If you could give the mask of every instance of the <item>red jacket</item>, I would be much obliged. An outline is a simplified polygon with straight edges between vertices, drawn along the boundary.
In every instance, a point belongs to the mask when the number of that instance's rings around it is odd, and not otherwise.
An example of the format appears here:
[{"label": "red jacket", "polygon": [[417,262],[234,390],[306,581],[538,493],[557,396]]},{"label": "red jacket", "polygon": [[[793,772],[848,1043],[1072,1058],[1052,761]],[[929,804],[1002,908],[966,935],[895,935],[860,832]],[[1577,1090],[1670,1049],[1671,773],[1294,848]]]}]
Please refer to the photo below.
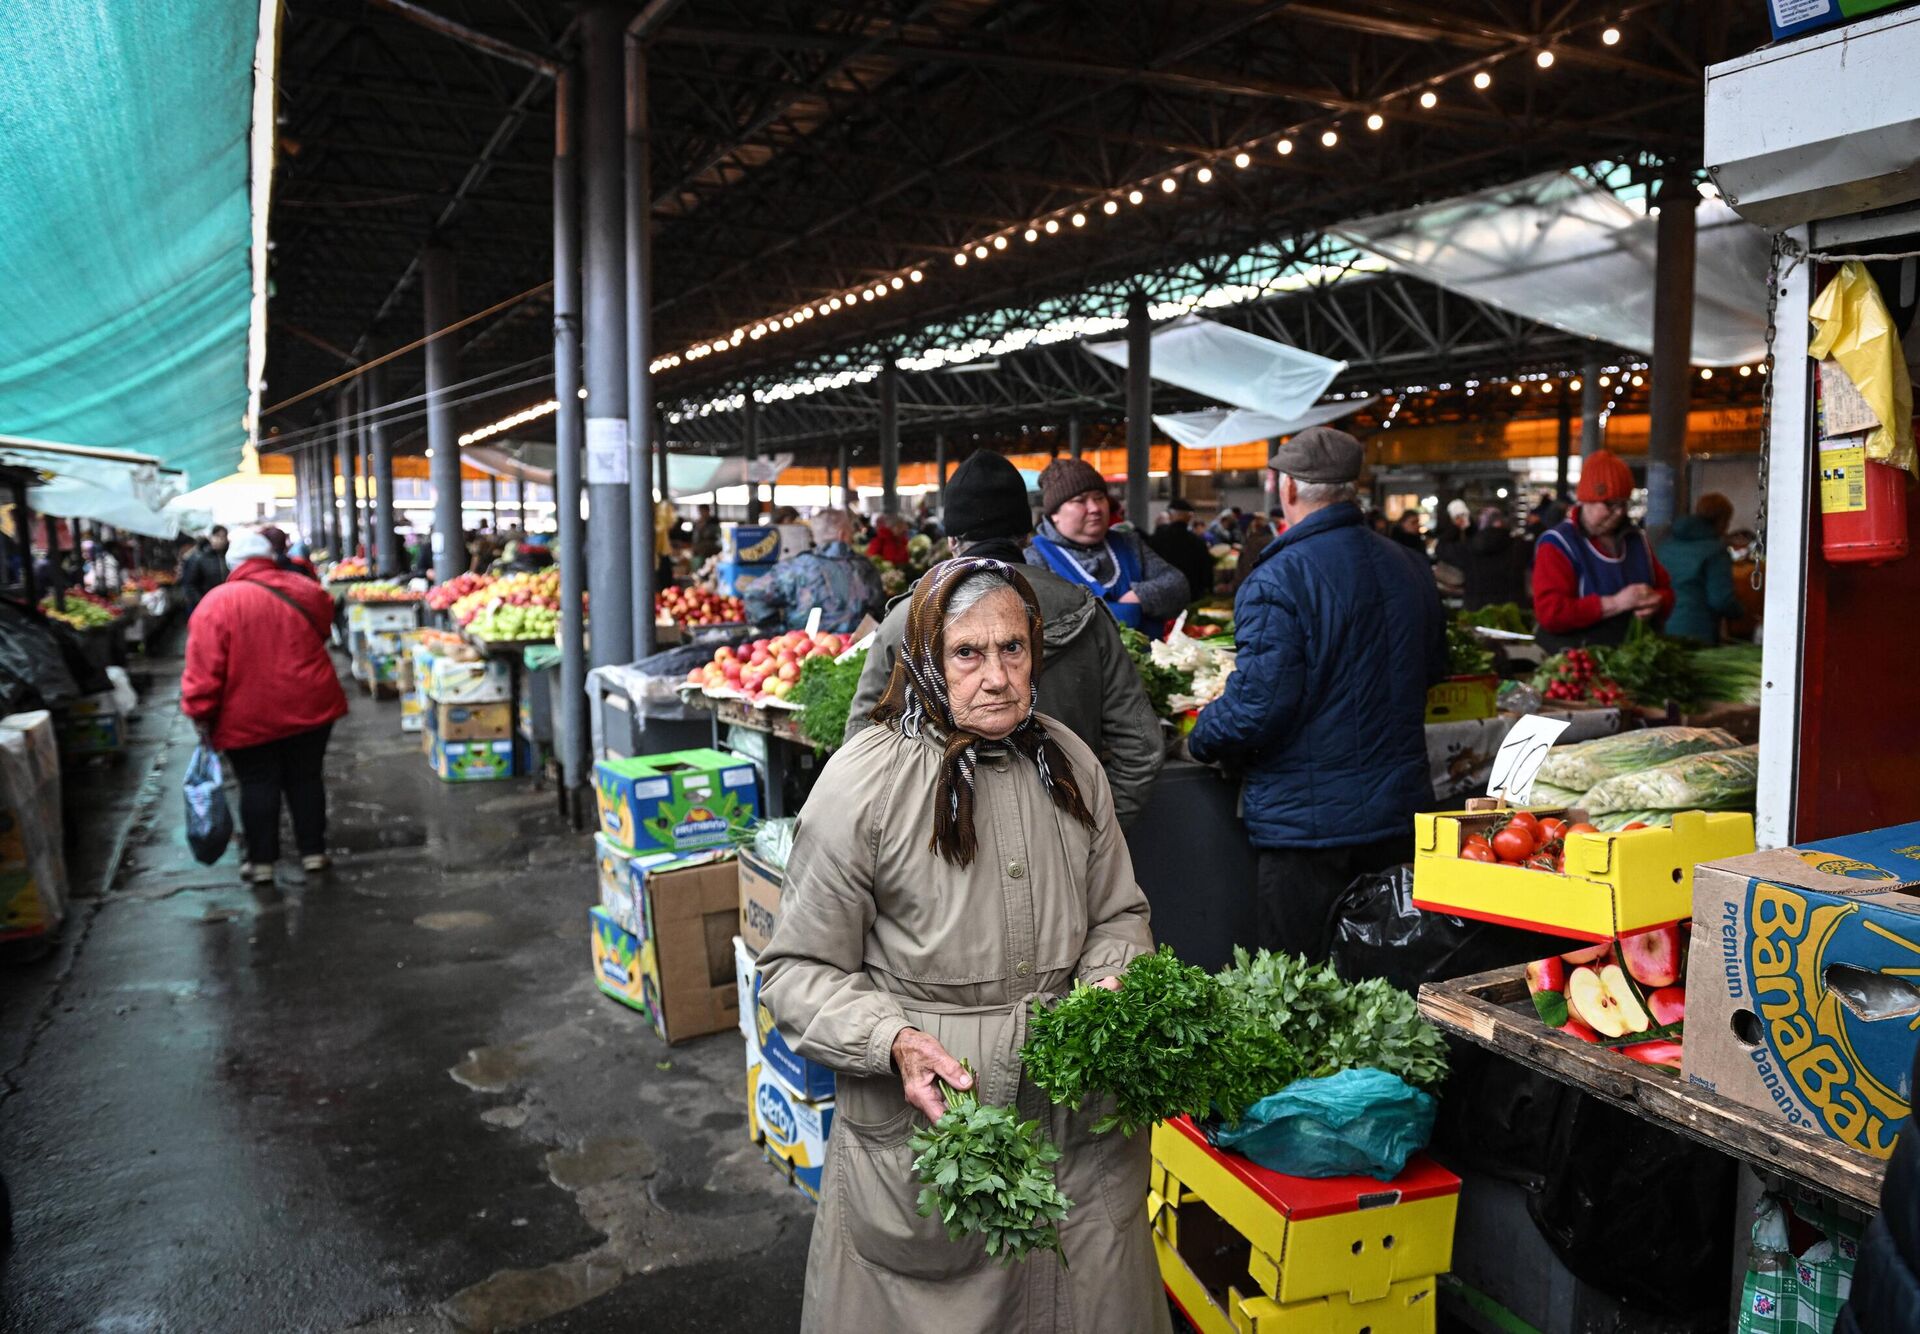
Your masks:
[{"label": "red jacket", "polygon": [[898,567],[905,567],[909,559],[907,539],[899,534],[887,529],[877,527],[866,549],[866,554],[879,557]]},{"label": "red jacket", "polygon": [[[190,718],[210,724],[212,745],[223,750],[259,745],[330,723],[348,713],[348,705],[328,649],[326,635],[334,614],[332,599],[318,583],[300,573],[276,568],[269,559],[245,560],[201,600],[190,617],[186,665],[181,687],[182,709]],[[294,601],[298,610],[266,590],[270,587]]]},{"label": "red jacket", "polygon": [[[1596,594],[1580,595],[1580,574],[1559,548],[1543,542],[1536,545],[1532,579],[1532,593],[1535,616],[1542,630],[1555,635],[1574,635],[1604,620],[1601,597]],[[1649,545],[1648,560],[1652,574],[1652,586],[1662,597],[1655,615],[1661,618],[1671,612],[1675,600],[1670,575],[1654,556]]]}]

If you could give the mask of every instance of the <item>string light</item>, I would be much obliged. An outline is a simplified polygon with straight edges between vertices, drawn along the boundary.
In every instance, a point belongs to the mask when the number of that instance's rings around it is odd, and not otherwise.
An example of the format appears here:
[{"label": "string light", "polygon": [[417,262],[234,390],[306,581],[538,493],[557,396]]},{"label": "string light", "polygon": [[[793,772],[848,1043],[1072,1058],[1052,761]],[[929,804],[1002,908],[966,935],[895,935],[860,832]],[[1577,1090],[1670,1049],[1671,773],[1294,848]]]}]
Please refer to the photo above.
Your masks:
[{"label": "string light", "polygon": [[1602,43],[1610,47],[1618,44],[1621,39],[1621,32],[1617,27],[1609,26],[1602,31],[1601,38]]},{"label": "string light", "polygon": [[998,235],[993,238],[992,244],[994,249],[1004,251],[1008,246],[1007,238],[1003,235]]},{"label": "string light", "polygon": [[1320,137],[1323,147],[1331,149],[1337,145],[1339,137],[1337,131],[1332,128],[1327,128]]},{"label": "string light", "polygon": [[1171,194],[1177,190],[1177,181],[1173,176],[1169,176],[1162,179],[1160,183],[1160,188],[1163,193]]},{"label": "string light", "polygon": [[1745,365],[1738,367],[1738,374],[1742,377],[1750,377],[1752,373],[1752,367]]},{"label": "string light", "polygon": [[1436,92],[1429,90],[1422,93],[1419,100],[1419,104],[1423,109],[1431,110],[1436,107],[1438,100]]},{"label": "string light", "polygon": [[1049,219],[1044,222],[1044,231],[1049,235],[1057,234],[1059,230],[1059,223],[1057,219]]},{"label": "string light", "polygon": [[1249,166],[1251,162],[1251,158],[1249,154],[1243,151],[1235,154],[1233,161],[1236,168],[1244,169]]},{"label": "string light", "polygon": [[[464,447],[557,412],[559,405],[557,399],[551,399],[516,412],[487,425],[459,436],[458,444]],[[678,357],[668,358],[678,364]]]},{"label": "string light", "polygon": [[1554,53],[1549,49],[1543,49],[1536,54],[1536,65],[1543,70],[1551,68],[1555,60]]},{"label": "string light", "polygon": [[909,275],[909,280],[914,283],[918,283],[923,281],[923,272],[918,268],[914,268]]},{"label": "string light", "polygon": [[1510,391],[1513,396],[1519,396],[1523,394],[1524,390],[1522,385],[1517,383],[1512,386]]},{"label": "string light", "polygon": [[1701,368],[1700,377],[1703,381],[1710,381],[1713,377],[1713,372],[1711,368]]},{"label": "string light", "polygon": [[963,267],[968,263],[968,256],[963,252],[959,252],[954,255],[954,262],[956,266]]},{"label": "string light", "polygon": [[1644,377],[1638,374],[1634,374],[1631,379],[1632,386],[1637,388],[1643,386],[1644,382]]},{"label": "string light", "polygon": [[1601,375],[1598,380],[1599,387],[1606,388],[1611,385],[1611,377],[1607,375]]},{"label": "string light", "polygon": [[1293,152],[1294,146],[1293,141],[1289,138],[1281,138],[1276,145],[1276,151],[1283,156],[1289,155]]},{"label": "string light", "polygon": [[1116,214],[1119,210],[1118,202],[1112,199],[1108,199],[1102,203],[1102,211],[1109,216]]},{"label": "string light", "polygon": [[1076,211],[1070,218],[1071,225],[1076,228],[1084,227],[1087,219],[1085,213]]},{"label": "string light", "polygon": [[975,259],[984,259],[988,257],[989,252],[988,247],[984,244],[975,245],[974,252]]},{"label": "string light", "polygon": [[1569,381],[1568,386],[1569,390],[1574,391],[1580,391],[1583,387],[1581,379],[1575,378]]},{"label": "string light", "polygon": [[1378,132],[1384,127],[1385,119],[1380,113],[1376,112],[1369,115],[1366,120],[1366,126],[1371,131]]},{"label": "string light", "polygon": [[1484,91],[1491,87],[1492,78],[1489,72],[1482,70],[1474,74],[1473,85],[1478,90]]},{"label": "string light", "polygon": [[1213,173],[1211,168],[1203,165],[1195,173],[1197,181],[1202,184],[1210,183],[1213,178]]},{"label": "string light", "polygon": [[1129,191],[1127,198],[1130,204],[1137,206],[1143,203],[1145,197],[1143,192],[1140,189],[1136,188]]},{"label": "string light", "polygon": [[1023,239],[1030,244],[1038,240],[1039,233],[1036,228],[1030,226],[1026,228],[1023,234]]}]

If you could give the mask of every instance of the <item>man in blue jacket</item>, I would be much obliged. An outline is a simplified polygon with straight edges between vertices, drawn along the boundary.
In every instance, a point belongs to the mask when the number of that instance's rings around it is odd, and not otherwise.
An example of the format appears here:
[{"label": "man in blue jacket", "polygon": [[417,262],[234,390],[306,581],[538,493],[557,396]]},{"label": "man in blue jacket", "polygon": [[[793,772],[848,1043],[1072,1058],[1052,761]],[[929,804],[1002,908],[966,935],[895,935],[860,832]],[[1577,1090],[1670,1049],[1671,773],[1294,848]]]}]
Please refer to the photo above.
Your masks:
[{"label": "man in blue jacket", "polygon": [[1332,905],[1355,878],[1412,859],[1413,813],[1433,798],[1424,735],[1425,690],[1447,674],[1445,623],[1434,579],[1423,557],[1370,531],[1354,499],[1364,451],[1354,436],[1323,426],[1295,434],[1270,459],[1288,529],[1262,552],[1235,598],[1236,667],[1222,696],[1201,712],[1188,743],[1194,757],[1244,770],[1243,816],[1258,854],[1257,917],[1260,945],[1323,960],[1328,950]]}]

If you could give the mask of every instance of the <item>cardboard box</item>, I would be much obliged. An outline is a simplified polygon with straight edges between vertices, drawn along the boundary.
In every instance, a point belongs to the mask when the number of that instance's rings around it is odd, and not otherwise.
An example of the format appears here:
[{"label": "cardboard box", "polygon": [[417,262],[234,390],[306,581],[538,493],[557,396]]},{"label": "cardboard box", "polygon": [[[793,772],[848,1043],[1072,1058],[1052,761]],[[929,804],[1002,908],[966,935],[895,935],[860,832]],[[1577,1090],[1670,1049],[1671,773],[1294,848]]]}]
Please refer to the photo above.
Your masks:
[{"label": "cardboard box", "polygon": [[489,741],[510,738],[513,734],[511,704],[504,702],[481,704],[455,704],[434,700],[424,710],[425,724],[429,731],[444,741]]},{"label": "cardboard box", "polygon": [[1492,718],[1497,711],[1498,676],[1454,676],[1429,688],[1426,697],[1425,723],[1483,720]]},{"label": "cardboard box", "polygon": [[385,604],[349,602],[347,608],[347,624],[349,631],[403,632],[416,628],[418,621],[418,603]]},{"label": "cardboard box", "polygon": [[1900,0],[1767,0],[1767,8],[1772,37],[1775,41],[1801,35],[1863,17],[1893,6]]},{"label": "cardboard box", "polygon": [[775,928],[783,879],[782,872],[755,855],[750,849],[742,848],[738,854],[739,876],[739,931],[748,948],[756,955],[769,942]]},{"label": "cardboard box", "polygon": [[716,587],[721,594],[729,596],[743,596],[754,584],[767,577],[776,567],[776,563],[748,563],[726,560],[717,566]]},{"label": "cardboard box", "polygon": [[726,559],[744,565],[773,565],[781,558],[782,534],[777,526],[737,524],[728,530],[724,555]]},{"label": "cardboard box", "polygon": [[[1734,812],[1677,812],[1671,828],[1570,836],[1565,843],[1562,875],[1517,866],[1466,860],[1459,856],[1464,837],[1502,821],[1507,813],[1488,810],[1417,814],[1414,903],[1422,909],[1600,943],[1666,923],[1681,921],[1693,914],[1693,877],[1695,864],[1752,851],[1754,844],[1752,815]],[[1562,815],[1564,807],[1533,807],[1536,815]]]},{"label": "cardboard box", "polygon": [[741,937],[734,936],[734,948],[740,1029],[750,1044],[754,1059],[763,1061],[796,1097],[817,1101],[833,1097],[837,1090],[833,1070],[796,1054],[776,1027],[772,1013],[761,1000],[761,977],[756,959]]},{"label": "cardboard box", "polygon": [[444,741],[427,730],[423,736],[430,767],[438,777],[447,782],[493,781],[513,777],[516,771],[514,740]]},{"label": "cardboard box", "polygon": [[639,962],[647,991],[647,1005],[657,1031],[669,1044],[730,1028],[737,1024],[737,997],[732,942],[737,914],[737,872],[729,857],[711,855],[689,859],[631,858],[629,867],[640,946]]},{"label": "cardboard box", "polygon": [[405,691],[400,697],[400,714],[401,730],[405,732],[422,731],[424,727],[424,700],[415,688]]},{"label": "cardboard box", "polygon": [[640,851],[682,852],[716,846],[731,846],[758,815],[757,772],[750,760],[709,749],[698,749],[596,762],[595,783],[601,830],[624,847]]},{"label": "cardboard box", "polygon": [[1545,1025],[1592,1043],[1624,1052],[1642,1062],[1679,1070],[1686,1003],[1689,923],[1666,923],[1602,945],[1589,945],[1527,964],[1527,982],[1536,1013]]},{"label": "cardboard box", "polygon": [[69,755],[81,755],[115,753],[125,747],[125,718],[114,710],[76,716],[63,710],[55,715],[54,728],[60,752]]},{"label": "cardboard box", "polygon": [[750,1138],[761,1146],[768,1158],[799,1189],[815,1201],[820,1200],[829,1140],[837,1105],[831,1100],[810,1101],[797,1097],[761,1064],[749,1062],[747,1077],[747,1095]]},{"label": "cardboard box", "polygon": [[476,704],[505,702],[511,699],[511,666],[503,659],[470,660],[450,658],[439,654],[429,654],[423,684],[426,695],[433,700],[446,703]]},{"label": "cardboard box", "polygon": [[649,988],[649,970],[642,956],[649,946],[637,934],[622,927],[603,907],[590,908],[592,968],[596,985],[600,991],[618,1001],[652,1016]]},{"label": "cardboard box", "polygon": [[1920,822],[1719,861],[1696,868],[1692,951],[1688,977],[1689,1022],[1682,1067],[1687,1081],[1883,1158],[1890,1154],[1909,1112],[1920,993],[1912,981],[1920,940]]}]

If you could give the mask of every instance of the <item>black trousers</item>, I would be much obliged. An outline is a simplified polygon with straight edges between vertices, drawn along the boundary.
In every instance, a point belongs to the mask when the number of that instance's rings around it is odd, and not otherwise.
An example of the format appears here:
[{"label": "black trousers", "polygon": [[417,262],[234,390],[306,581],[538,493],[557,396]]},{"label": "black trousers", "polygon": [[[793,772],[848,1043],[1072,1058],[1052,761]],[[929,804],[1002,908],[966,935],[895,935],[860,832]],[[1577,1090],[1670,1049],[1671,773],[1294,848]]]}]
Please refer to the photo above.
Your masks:
[{"label": "black trousers", "polygon": [[240,786],[240,814],[248,862],[270,864],[278,859],[280,810],[283,793],[292,818],[298,852],[302,856],[322,854],[326,849],[326,797],[324,783],[324,759],[332,724],[328,724],[257,746],[229,750],[226,755]]},{"label": "black trousers", "polygon": [[1327,848],[1257,848],[1256,923],[1260,947],[1304,956],[1313,963],[1326,960],[1333,936],[1333,913],[1338,900],[1354,879],[1412,860],[1414,849],[1412,829],[1408,833],[1369,843]]}]

